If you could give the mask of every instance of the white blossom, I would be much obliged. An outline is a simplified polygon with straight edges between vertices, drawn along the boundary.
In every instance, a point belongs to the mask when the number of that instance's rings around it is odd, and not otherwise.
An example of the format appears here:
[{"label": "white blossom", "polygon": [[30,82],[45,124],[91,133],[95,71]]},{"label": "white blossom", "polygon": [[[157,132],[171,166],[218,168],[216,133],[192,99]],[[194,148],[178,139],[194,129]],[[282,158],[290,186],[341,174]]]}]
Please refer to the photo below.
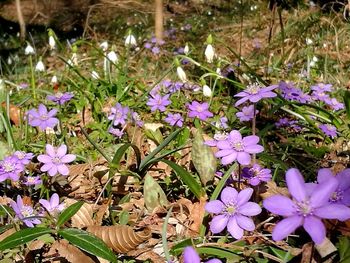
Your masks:
[{"label": "white blossom", "polygon": [[128,35],[125,40],[125,46],[137,46],[136,38],[131,33],[129,34]]},{"label": "white blossom", "polygon": [[179,66],[177,68],[177,74],[181,81],[183,82],[187,82],[187,78],[186,74],[183,69]]},{"label": "white blossom", "polygon": [[41,61],[43,60],[39,60],[36,65],[35,67],[35,71],[42,72],[46,71],[45,70],[45,66],[43,62]]},{"label": "white blossom", "polygon": [[28,43],[27,47],[25,49],[25,55],[30,55],[35,54],[35,51],[33,47]]},{"label": "white blossom", "polygon": [[55,49],[56,48],[56,44],[55,40],[53,36],[49,36],[49,46],[51,50]]},{"label": "white blossom", "polygon": [[186,56],[189,52],[189,47],[187,43],[186,44],[184,48],[184,53]]},{"label": "white blossom", "polygon": [[108,47],[108,43],[109,42],[105,41],[100,44],[100,48],[104,51],[107,51]]},{"label": "white blossom", "polygon": [[117,54],[113,51],[110,51],[107,55],[107,57],[111,62],[116,63],[118,62],[118,58]]},{"label": "white blossom", "polygon": [[58,83],[58,80],[56,75],[54,75],[51,79],[51,83],[54,84]]},{"label": "white blossom", "polygon": [[208,63],[212,63],[214,59],[215,55],[215,52],[213,46],[210,44],[208,44],[205,50],[205,54],[206,60]]},{"label": "white blossom", "polygon": [[204,85],[203,88],[203,95],[206,97],[210,97],[212,96],[212,92],[211,88],[207,85]]},{"label": "white blossom", "polygon": [[99,74],[95,71],[92,71],[91,73],[91,77],[94,79],[100,79],[100,78]]},{"label": "white blossom", "polygon": [[312,45],[313,43],[312,39],[308,38],[306,38],[306,44],[308,45]]}]

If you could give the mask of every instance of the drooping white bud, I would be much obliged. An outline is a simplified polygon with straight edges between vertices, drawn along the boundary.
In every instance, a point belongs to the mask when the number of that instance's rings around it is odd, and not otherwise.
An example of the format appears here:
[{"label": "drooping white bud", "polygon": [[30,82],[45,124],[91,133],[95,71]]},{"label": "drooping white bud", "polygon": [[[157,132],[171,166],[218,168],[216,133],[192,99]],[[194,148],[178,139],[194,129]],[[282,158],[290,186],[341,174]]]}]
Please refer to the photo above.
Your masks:
[{"label": "drooping white bud", "polygon": [[100,79],[100,78],[99,74],[95,71],[92,71],[91,73],[91,77],[94,79]]},{"label": "drooping white bud", "polygon": [[137,46],[136,38],[130,33],[129,33],[126,38],[125,41],[125,46]]},{"label": "drooping white bud", "polygon": [[207,85],[204,85],[203,88],[203,95],[206,97],[210,97],[212,96],[212,92],[211,88]]},{"label": "drooping white bud", "polygon": [[100,48],[104,51],[107,51],[108,47],[108,43],[109,42],[105,41],[100,44]]},{"label": "drooping white bud", "polygon": [[35,51],[33,47],[28,43],[26,48],[25,49],[25,55],[30,55],[35,54]]},{"label": "drooping white bud", "polygon": [[54,84],[58,83],[58,80],[56,75],[54,75],[51,79],[51,83]]},{"label": "drooping white bud", "polygon": [[45,70],[45,66],[42,61],[43,60],[39,60],[36,65],[35,67],[35,71],[42,72],[46,71]]},{"label": "drooping white bud", "polygon": [[305,40],[307,45],[312,45],[313,43],[313,42],[310,38],[306,38],[306,40]]},{"label": "drooping white bud", "polygon": [[55,49],[56,47],[56,42],[53,36],[49,36],[49,46],[51,50]]},{"label": "drooping white bud", "polygon": [[182,82],[187,82],[187,77],[185,71],[181,68],[183,67],[178,66],[177,69],[177,74],[179,78]]},{"label": "drooping white bud", "polygon": [[116,63],[118,62],[118,58],[117,54],[113,51],[110,51],[107,55],[107,57],[111,62]]},{"label": "drooping white bud", "polygon": [[208,44],[205,50],[205,54],[206,60],[208,63],[212,63],[214,59],[215,55],[215,52],[213,46],[210,44]]},{"label": "drooping white bud", "polygon": [[189,52],[189,47],[187,43],[186,44],[184,48],[184,53],[186,56]]}]

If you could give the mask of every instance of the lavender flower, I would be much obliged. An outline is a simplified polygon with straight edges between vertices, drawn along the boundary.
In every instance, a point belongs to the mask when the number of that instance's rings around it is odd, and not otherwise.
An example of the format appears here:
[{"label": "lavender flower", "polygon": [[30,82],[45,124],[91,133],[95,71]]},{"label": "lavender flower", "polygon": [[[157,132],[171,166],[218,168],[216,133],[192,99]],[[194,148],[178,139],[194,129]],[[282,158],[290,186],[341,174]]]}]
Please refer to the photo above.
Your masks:
[{"label": "lavender flower", "polygon": [[[185,248],[183,252],[184,263],[200,263],[201,261],[199,256],[195,249],[191,246],[189,246]],[[206,263],[222,263],[222,261],[218,259],[213,259],[206,261]]]},{"label": "lavender flower", "polygon": [[330,124],[323,124],[319,125],[319,127],[324,134],[332,138],[335,138],[337,136],[337,132],[336,127]]},{"label": "lavender flower", "polygon": [[189,114],[188,114],[190,118],[194,118],[197,117],[201,120],[205,121],[207,118],[212,117],[213,117],[213,113],[212,113],[208,110],[209,106],[207,102],[202,103],[196,102],[198,101],[193,101],[192,103],[187,105],[189,109]]},{"label": "lavender flower", "polygon": [[24,171],[24,165],[19,161],[17,157],[13,156],[8,156],[6,157],[0,161],[0,182],[2,182],[8,179],[10,179],[14,181],[18,181],[20,176],[20,173]]},{"label": "lavender flower", "polygon": [[312,86],[311,85],[311,89],[312,91],[321,92],[331,92],[332,90],[332,84],[328,84],[320,83],[319,84]]},{"label": "lavender flower", "polygon": [[326,99],[325,102],[328,105],[334,110],[340,110],[345,108],[344,104],[339,102],[338,101],[336,98],[328,98],[330,99]]},{"label": "lavender flower", "polygon": [[[242,108],[241,112],[237,112],[236,115],[239,119],[241,122],[248,121],[252,120],[254,116],[254,105],[250,105]],[[255,116],[258,112],[257,109],[256,111],[255,109]]]},{"label": "lavender flower", "polygon": [[49,201],[48,201],[44,199],[40,199],[39,202],[46,210],[48,212],[52,215],[58,215],[65,207],[64,203],[59,204],[59,197],[57,193],[54,193],[51,197]]},{"label": "lavender flower", "polygon": [[167,117],[163,120],[172,126],[176,126],[181,127],[183,126],[183,116],[182,118],[181,114],[177,113],[173,114],[172,113],[168,113]]},{"label": "lavender flower", "polygon": [[10,204],[12,208],[16,214],[16,217],[23,221],[26,226],[30,227],[34,227],[34,224],[39,224],[42,222],[37,218],[29,218],[37,216],[32,206],[25,204],[24,204],[22,199],[18,194],[17,198],[17,202],[11,201],[10,200]]},{"label": "lavender flower", "polygon": [[235,104],[235,106],[238,106],[242,104],[247,101],[249,101],[253,103],[255,103],[259,101],[264,98],[272,98],[277,96],[277,94],[271,91],[278,87],[277,85],[274,85],[266,87],[260,87],[259,84],[255,83],[250,85],[245,89],[245,90],[235,95],[235,97],[242,97]]},{"label": "lavender flower", "polygon": [[132,117],[132,121],[139,127],[141,127],[145,124],[144,123],[141,119],[140,115],[136,112],[132,112],[131,117]]},{"label": "lavender flower", "polygon": [[336,190],[338,186],[338,181],[334,178],[330,178],[325,182],[318,184],[311,193],[307,193],[307,188],[302,175],[297,169],[293,168],[287,171],[286,178],[288,189],[293,199],[280,195],[275,195],[268,198],[263,201],[263,206],[272,213],[287,217],[278,223],[273,230],[272,236],[275,241],[278,241],[283,239],[296,230],[299,226],[303,226],[306,231],[311,237],[316,244],[321,244],[326,235],[326,229],[321,219],[337,219],[342,221],[350,218],[350,208],[340,204],[330,204],[328,201],[331,196]]},{"label": "lavender flower", "polygon": [[250,167],[244,167],[242,170],[242,176],[248,179],[249,184],[253,186],[257,186],[258,185],[262,182],[266,182],[270,181],[272,177],[270,169],[267,169],[262,167],[258,164],[253,164],[253,166],[249,168]]},{"label": "lavender flower", "polygon": [[227,136],[226,132],[216,132],[214,135],[214,140],[206,140],[204,143],[204,144],[212,147],[216,147],[218,142],[220,141],[224,141],[226,140],[228,136]]},{"label": "lavender flower", "polygon": [[147,41],[144,45],[145,48],[147,49],[151,49],[152,48],[152,44],[148,42]]},{"label": "lavender flower", "polygon": [[69,92],[67,92],[63,93],[59,92],[54,95],[48,95],[46,98],[46,99],[55,103],[59,105],[64,105],[65,103],[70,101],[74,96],[75,95]]},{"label": "lavender flower", "polygon": [[47,144],[46,147],[46,154],[44,155],[40,155],[36,158],[41,162],[45,164],[39,169],[44,172],[48,172],[49,175],[52,176],[56,175],[58,173],[62,175],[67,175],[69,174],[69,170],[66,164],[71,162],[75,160],[76,156],[73,154],[67,154],[67,146],[63,144],[60,147],[56,148],[49,144]]},{"label": "lavender flower", "polygon": [[31,126],[40,128],[40,130],[44,130],[47,128],[53,128],[58,124],[59,120],[55,118],[57,111],[57,109],[53,109],[48,112],[48,111],[45,105],[41,104],[40,104],[38,108],[38,110],[34,109],[32,109],[27,112],[28,122]]},{"label": "lavender flower", "polygon": [[27,186],[29,186],[38,185],[42,183],[42,181],[39,176],[29,176],[25,178],[23,184]]},{"label": "lavender flower", "polygon": [[24,166],[30,163],[30,162],[34,155],[33,153],[26,153],[23,151],[15,151],[13,155],[15,157],[18,159],[18,163],[19,162]]},{"label": "lavender flower", "polygon": [[236,160],[242,165],[246,165],[250,164],[251,158],[250,154],[259,153],[263,151],[264,149],[262,146],[257,144],[259,141],[259,137],[254,135],[248,136],[243,138],[239,131],[233,129],[229,134],[226,140],[219,141],[217,144],[219,151],[215,155],[216,157],[221,158],[221,163],[224,165],[230,164]]},{"label": "lavender flower", "polygon": [[152,112],[159,110],[160,112],[164,112],[166,110],[166,106],[170,105],[171,103],[169,99],[170,95],[169,94],[162,96],[160,94],[156,94],[155,96],[149,98],[148,102],[146,104],[150,107]]},{"label": "lavender flower", "polygon": [[110,127],[108,130],[108,132],[117,137],[120,138],[122,137],[124,133],[123,130],[121,130],[117,128]]},{"label": "lavender flower", "polygon": [[158,55],[160,52],[160,51],[159,47],[155,46],[151,49],[151,50],[154,55]]},{"label": "lavender flower", "polygon": [[126,105],[126,107],[123,107],[120,103],[116,103],[116,105],[115,106],[111,108],[111,113],[108,117],[108,119],[113,121],[113,125],[117,126],[119,124],[123,125],[122,126],[126,124],[126,121],[128,117],[129,109]]},{"label": "lavender flower", "polygon": [[252,231],[255,229],[254,221],[249,216],[254,216],[261,213],[261,209],[259,205],[253,202],[248,202],[248,201],[253,193],[253,188],[247,188],[238,193],[233,187],[227,187],[222,190],[221,196],[221,201],[217,200],[211,201],[206,204],[205,208],[207,212],[217,214],[212,220],[210,224],[210,229],[214,234],[219,233],[227,227],[228,232],[236,239],[241,239],[243,236],[243,230]]}]

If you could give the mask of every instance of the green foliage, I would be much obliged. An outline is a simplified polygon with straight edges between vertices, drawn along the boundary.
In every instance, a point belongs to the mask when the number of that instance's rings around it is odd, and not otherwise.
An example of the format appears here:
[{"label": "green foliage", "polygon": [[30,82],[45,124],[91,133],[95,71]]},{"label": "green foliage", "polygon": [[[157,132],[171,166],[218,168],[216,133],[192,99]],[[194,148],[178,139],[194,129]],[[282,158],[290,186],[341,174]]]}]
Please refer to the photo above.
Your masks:
[{"label": "green foliage", "polygon": [[61,226],[69,220],[72,216],[76,214],[83,205],[84,203],[83,201],[79,201],[71,205],[62,211],[57,220],[57,221],[56,225],[59,227]]},{"label": "green foliage", "polygon": [[339,249],[340,263],[345,263],[350,261],[350,238],[344,236],[339,238],[338,249]]}]

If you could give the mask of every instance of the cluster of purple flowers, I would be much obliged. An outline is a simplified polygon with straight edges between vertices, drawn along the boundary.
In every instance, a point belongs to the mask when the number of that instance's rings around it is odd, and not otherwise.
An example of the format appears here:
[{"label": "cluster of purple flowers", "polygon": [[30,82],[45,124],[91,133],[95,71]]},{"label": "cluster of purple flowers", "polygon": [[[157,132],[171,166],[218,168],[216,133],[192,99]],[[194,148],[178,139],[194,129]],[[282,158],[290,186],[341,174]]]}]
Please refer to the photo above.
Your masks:
[{"label": "cluster of purple flowers", "polygon": [[298,125],[298,121],[294,120],[291,120],[287,118],[280,118],[275,124],[275,125],[277,128],[281,128],[284,127],[289,128],[296,132],[298,132],[302,130],[302,128]]},{"label": "cluster of purple flowers", "polygon": [[249,184],[253,186],[257,186],[258,185],[262,182],[266,182],[270,181],[272,177],[270,169],[267,169],[262,167],[258,164],[253,164],[253,166],[251,167],[244,167],[242,170],[242,176],[247,179]]},{"label": "cluster of purple flowers", "polygon": [[158,55],[159,54],[161,50],[160,51],[160,46],[164,45],[166,41],[162,40],[161,41],[157,43],[157,39],[154,37],[152,37],[149,42],[148,40],[144,45],[145,48],[149,50],[151,50],[154,55]]},{"label": "cluster of purple flowers", "polygon": [[59,105],[64,105],[65,103],[70,101],[74,96],[74,94],[70,92],[60,93],[62,92],[58,92],[53,95],[48,95],[46,98],[46,99],[55,103]]},{"label": "cluster of purple flowers", "polygon": [[59,122],[59,120],[55,117],[57,113],[57,109],[53,109],[49,111],[48,110],[45,105],[41,104],[40,104],[37,109],[32,109],[28,110],[26,115],[28,120],[28,124],[33,127],[39,127],[40,130],[45,130],[49,128],[53,129]]},{"label": "cluster of purple flowers", "polygon": [[277,96],[278,95],[272,91],[279,86],[275,85],[274,85],[266,87],[261,87],[258,83],[254,83],[252,84],[247,86],[247,87],[244,91],[240,92],[233,96],[241,98],[235,104],[236,107],[246,102],[246,101],[250,101],[252,103],[256,103],[264,98],[272,98]]},{"label": "cluster of purple flowers", "polygon": [[336,137],[338,132],[337,131],[336,127],[330,124],[320,124],[319,127],[322,132],[327,136],[333,138],[335,138]]},{"label": "cluster of purple flowers", "polygon": [[59,204],[59,197],[56,193],[51,196],[49,201],[40,198],[39,202],[45,210],[41,209],[39,211],[35,210],[31,204],[24,203],[22,198],[18,194],[16,202],[12,201],[11,200],[10,204],[15,213],[17,218],[23,222],[27,227],[35,227],[33,226],[41,223],[40,218],[44,216],[46,210],[52,216],[56,217],[65,207],[63,203]]},{"label": "cluster of purple flowers", "polygon": [[8,179],[12,180],[13,181],[18,181],[22,172],[24,172],[25,168],[25,167],[30,161],[33,157],[33,153],[27,153],[20,151],[16,151],[15,153],[11,155],[6,157],[2,160],[0,162],[0,182],[2,182]]},{"label": "cluster of purple flowers", "polygon": [[191,118],[196,118],[196,117],[203,121],[205,121],[209,118],[214,116],[212,112],[209,111],[209,104],[206,102],[202,103],[196,102],[198,101],[193,101],[192,103],[187,105],[187,106],[189,110],[188,116]]}]

